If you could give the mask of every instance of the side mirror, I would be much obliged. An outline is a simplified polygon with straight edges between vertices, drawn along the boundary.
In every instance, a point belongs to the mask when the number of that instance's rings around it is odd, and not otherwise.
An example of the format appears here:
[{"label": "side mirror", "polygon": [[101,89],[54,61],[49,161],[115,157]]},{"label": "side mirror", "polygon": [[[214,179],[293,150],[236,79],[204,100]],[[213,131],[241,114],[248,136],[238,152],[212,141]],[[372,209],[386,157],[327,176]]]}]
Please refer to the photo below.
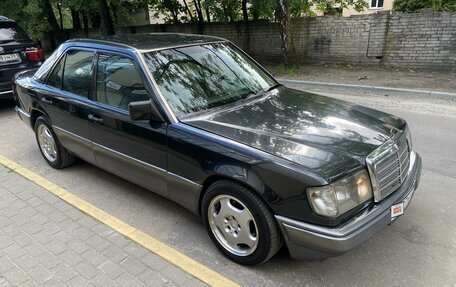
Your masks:
[{"label": "side mirror", "polygon": [[164,120],[160,113],[154,104],[149,100],[148,101],[144,101],[134,102],[129,103],[128,107],[130,118],[134,121],[139,121],[150,120],[156,122],[164,122]]}]

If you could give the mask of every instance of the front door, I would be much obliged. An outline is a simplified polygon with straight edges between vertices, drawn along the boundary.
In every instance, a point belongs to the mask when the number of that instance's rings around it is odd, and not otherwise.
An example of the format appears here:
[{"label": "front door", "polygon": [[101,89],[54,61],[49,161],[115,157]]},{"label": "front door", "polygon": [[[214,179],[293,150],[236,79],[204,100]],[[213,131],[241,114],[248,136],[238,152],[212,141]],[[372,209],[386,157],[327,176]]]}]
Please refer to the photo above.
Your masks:
[{"label": "front door", "polygon": [[166,156],[167,148],[165,123],[155,124],[148,121],[132,121],[129,116],[128,107],[129,102],[150,100],[150,92],[146,89],[140,72],[133,59],[126,55],[105,53],[99,53],[95,73],[95,81],[93,97],[93,103],[90,107],[88,116],[94,154],[97,164],[101,167],[117,175],[164,196],[167,196],[166,179],[167,160]]}]

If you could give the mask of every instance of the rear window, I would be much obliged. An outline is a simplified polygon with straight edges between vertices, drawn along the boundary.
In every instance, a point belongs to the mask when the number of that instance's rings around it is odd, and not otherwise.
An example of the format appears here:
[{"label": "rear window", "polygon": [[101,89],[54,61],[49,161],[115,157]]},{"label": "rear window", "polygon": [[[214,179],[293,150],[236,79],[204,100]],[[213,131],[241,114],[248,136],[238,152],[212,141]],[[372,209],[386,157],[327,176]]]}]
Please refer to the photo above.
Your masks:
[{"label": "rear window", "polygon": [[0,22],[0,43],[2,42],[16,40],[20,41],[24,41],[25,40],[29,42],[30,38],[26,32],[18,25],[14,22]]}]

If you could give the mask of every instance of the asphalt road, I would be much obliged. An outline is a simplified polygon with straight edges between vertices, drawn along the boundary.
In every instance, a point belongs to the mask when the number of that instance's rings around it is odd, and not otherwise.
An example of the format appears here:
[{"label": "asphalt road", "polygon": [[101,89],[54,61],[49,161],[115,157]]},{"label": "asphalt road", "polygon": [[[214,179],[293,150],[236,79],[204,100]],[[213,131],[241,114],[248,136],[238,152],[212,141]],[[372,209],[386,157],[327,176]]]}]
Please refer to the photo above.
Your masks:
[{"label": "asphalt road", "polygon": [[33,133],[20,121],[11,104],[3,103],[0,109],[0,153],[62,186],[73,193],[132,225],[165,242],[173,247],[245,286],[456,286],[456,102],[452,101],[419,98],[373,97],[334,95],[335,97],[369,106],[401,116],[409,122],[414,138],[414,148],[423,158],[424,168],[420,186],[404,216],[356,249],[339,257],[320,262],[304,262],[292,260],[284,249],[267,264],[251,268],[241,267],[224,258],[216,249],[208,237],[199,219],[181,207],[161,197],[86,163],[82,162],[64,170],[54,170],[46,165],[38,150]]}]

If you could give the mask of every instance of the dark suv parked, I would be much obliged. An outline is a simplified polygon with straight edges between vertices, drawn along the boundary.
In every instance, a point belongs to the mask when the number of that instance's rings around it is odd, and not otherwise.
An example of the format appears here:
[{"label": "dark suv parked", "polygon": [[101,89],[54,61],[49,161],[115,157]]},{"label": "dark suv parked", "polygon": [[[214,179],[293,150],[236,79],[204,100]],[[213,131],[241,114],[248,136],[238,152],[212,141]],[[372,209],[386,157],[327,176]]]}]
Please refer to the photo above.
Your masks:
[{"label": "dark suv parked", "polygon": [[14,21],[0,15],[0,99],[5,98],[13,97],[12,88],[12,77],[18,72],[24,70],[38,68],[44,61],[44,52],[38,44],[30,38],[28,34]]}]

